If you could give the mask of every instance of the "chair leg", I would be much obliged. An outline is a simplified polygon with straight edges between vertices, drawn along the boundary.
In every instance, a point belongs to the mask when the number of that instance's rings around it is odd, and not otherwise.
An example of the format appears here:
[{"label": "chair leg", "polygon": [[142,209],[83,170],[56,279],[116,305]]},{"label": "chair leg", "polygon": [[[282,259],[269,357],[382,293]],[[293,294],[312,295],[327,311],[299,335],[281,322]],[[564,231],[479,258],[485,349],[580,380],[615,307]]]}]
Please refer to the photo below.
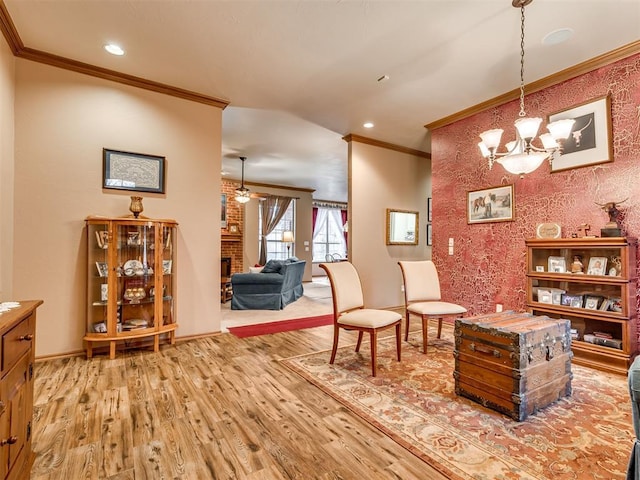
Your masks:
[{"label": "chair leg", "polygon": [[377,364],[376,360],[377,356],[377,331],[373,329],[370,333],[370,343],[372,363],[372,376],[375,377],[377,370]]},{"label": "chair leg", "polygon": [[336,325],[334,325],[334,336],[333,343],[332,352],[330,360],[330,364],[333,364],[336,356],[337,350],[338,345],[339,333],[340,328]]},{"label": "chair leg", "polygon": [[400,363],[401,359],[401,321],[399,321],[395,328],[396,330],[396,339],[397,355],[397,359]]},{"label": "chair leg", "polygon": [[408,309],[406,311],[406,321],[405,336],[404,340],[407,341],[408,341],[409,328],[410,316]]},{"label": "chair leg", "polygon": [[355,351],[358,353],[362,342],[363,336],[363,331],[360,330],[358,333],[358,338]]},{"label": "chair leg", "polygon": [[423,345],[423,353],[427,353],[428,330],[428,317],[423,315],[422,318],[422,323]]},{"label": "chair leg", "polygon": [[438,323],[437,338],[439,339],[441,338],[441,334],[443,318],[441,317],[439,318],[438,319]]}]

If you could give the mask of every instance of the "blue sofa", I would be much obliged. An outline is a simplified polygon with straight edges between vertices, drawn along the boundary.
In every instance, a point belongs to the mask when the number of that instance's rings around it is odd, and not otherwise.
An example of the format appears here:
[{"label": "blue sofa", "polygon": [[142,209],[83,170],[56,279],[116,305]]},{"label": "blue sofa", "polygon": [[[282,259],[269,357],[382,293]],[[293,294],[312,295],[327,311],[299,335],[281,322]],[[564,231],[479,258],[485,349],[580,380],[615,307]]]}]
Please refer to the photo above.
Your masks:
[{"label": "blue sofa", "polygon": [[233,294],[231,304],[231,310],[259,309],[266,310],[278,310],[295,301],[303,295],[302,279],[306,263],[294,257],[286,260],[269,260],[260,273],[236,273],[231,278]]}]

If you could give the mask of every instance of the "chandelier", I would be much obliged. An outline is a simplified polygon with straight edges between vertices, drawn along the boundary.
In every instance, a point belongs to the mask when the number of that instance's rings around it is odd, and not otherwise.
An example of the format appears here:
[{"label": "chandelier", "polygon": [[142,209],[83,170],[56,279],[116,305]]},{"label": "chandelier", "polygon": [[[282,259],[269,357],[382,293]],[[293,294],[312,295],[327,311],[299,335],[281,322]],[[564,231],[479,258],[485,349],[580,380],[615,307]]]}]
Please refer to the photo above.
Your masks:
[{"label": "chandelier", "polygon": [[546,125],[549,132],[541,135],[542,149],[532,143],[537,135],[542,119],[538,117],[532,118],[526,117],[524,102],[524,44],[525,6],[529,4],[534,0],[512,0],[512,6],[521,9],[520,76],[520,106],[519,119],[514,122],[517,134],[516,139],[506,144],[506,152],[498,152],[503,129],[494,129],[486,131],[480,134],[482,140],[478,145],[483,156],[488,159],[489,170],[497,160],[508,172],[522,176],[535,170],[548,158],[550,166],[556,154],[561,155],[563,142],[568,138],[575,119],[563,119]]},{"label": "chandelier", "polygon": [[239,157],[242,163],[242,168],[241,187],[235,190],[235,200],[239,203],[243,204],[249,202],[250,198],[250,191],[244,185],[244,163],[247,157]]}]

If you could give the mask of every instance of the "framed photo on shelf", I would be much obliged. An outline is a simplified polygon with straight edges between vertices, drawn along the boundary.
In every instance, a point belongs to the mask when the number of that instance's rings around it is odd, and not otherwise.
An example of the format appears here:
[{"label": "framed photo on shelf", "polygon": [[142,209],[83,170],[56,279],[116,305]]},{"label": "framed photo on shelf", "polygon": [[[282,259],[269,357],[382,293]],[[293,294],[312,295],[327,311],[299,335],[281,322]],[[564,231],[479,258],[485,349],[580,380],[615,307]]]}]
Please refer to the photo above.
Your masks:
[{"label": "framed photo on shelf", "polygon": [[597,310],[599,305],[600,297],[594,296],[588,296],[585,298],[584,307],[586,309]]},{"label": "framed photo on shelf", "polygon": [[96,264],[97,270],[100,277],[108,277],[108,266],[106,262],[98,262],[97,260]]},{"label": "framed photo on shelf", "polygon": [[609,300],[610,304],[609,305],[609,310],[620,313],[621,311],[622,313],[622,302],[620,297],[610,297]]},{"label": "framed photo on shelf", "polygon": [[548,259],[548,272],[561,273],[566,273],[566,260],[564,257],[550,256]]},{"label": "framed photo on shelf", "polygon": [[552,302],[552,293],[550,290],[542,289],[538,289],[538,302],[540,303],[551,304]]},{"label": "framed photo on shelf", "polygon": [[165,157],[160,156],[119,151],[103,148],[103,188],[134,191],[140,192],[165,193]]},{"label": "framed photo on shelf", "polygon": [[587,272],[588,275],[606,275],[607,257],[591,257],[589,261]]},{"label": "framed photo on shelf", "polygon": [[172,270],[172,260],[163,260],[162,263],[163,270],[163,274],[171,274]]},{"label": "framed photo on shelf", "polygon": [[562,144],[562,155],[554,155],[551,171],[554,172],[613,161],[612,129],[611,118],[611,103],[609,95],[605,95],[556,113],[550,114],[548,118],[548,123],[563,119],[575,119],[570,136]]},{"label": "framed photo on shelf", "polygon": [[229,223],[228,226],[228,230],[230,234],[239,234],[240,232],[238,223]]},{"label": "framed photo on shelf", "polygon": [[583,295],[567,294],[561,294],[561,305],[566,306],[577,308],[582,308],[583,304]]},{"label": "framed photo on shelf", "polygon": [[511,183],[510,185],[502,185],[486,189],[467,192],[467,223],[470,224],[492,222],[514,221],[514,187]]}]

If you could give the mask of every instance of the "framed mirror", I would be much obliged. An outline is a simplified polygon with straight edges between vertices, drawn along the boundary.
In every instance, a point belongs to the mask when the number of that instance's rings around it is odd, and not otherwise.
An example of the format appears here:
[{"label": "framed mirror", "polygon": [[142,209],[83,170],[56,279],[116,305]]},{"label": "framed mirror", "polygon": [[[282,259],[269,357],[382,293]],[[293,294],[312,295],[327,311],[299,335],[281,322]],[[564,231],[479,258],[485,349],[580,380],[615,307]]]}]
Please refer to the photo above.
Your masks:
[{"label": "framed mirror", "polygon": [[386,228],[386,245],[418,245],[419,219],[419,212],[402,210],[387,209]]}]

